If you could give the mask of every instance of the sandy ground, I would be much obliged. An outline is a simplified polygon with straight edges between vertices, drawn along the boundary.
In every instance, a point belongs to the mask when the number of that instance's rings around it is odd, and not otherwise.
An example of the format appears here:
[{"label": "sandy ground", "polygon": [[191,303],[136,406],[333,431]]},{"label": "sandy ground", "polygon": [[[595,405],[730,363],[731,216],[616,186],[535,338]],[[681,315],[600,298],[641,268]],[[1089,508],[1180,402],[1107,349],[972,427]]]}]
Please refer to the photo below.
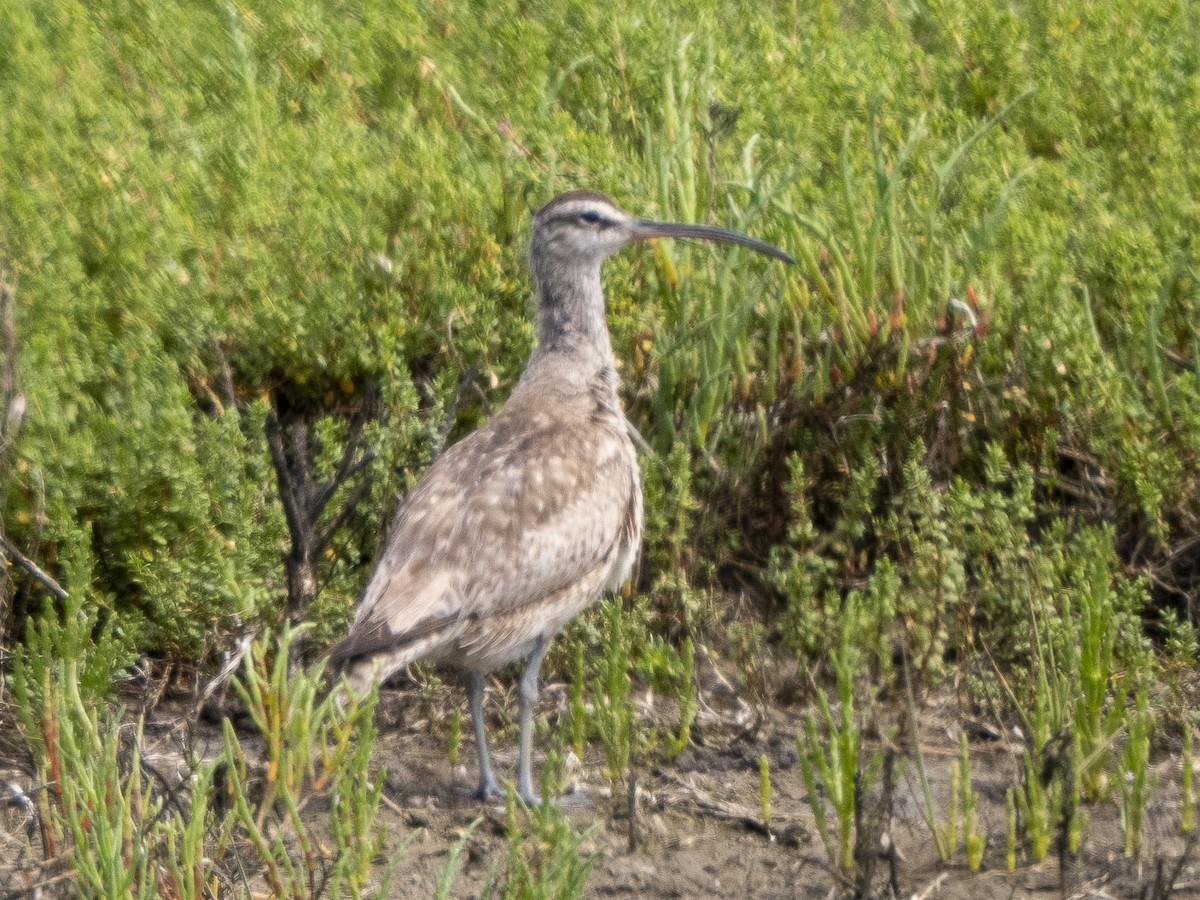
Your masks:
[{"label": "sandy ground", "polygon": [[[567,759],[567,791],[559,801],[577,831],[588,832],[582,850],[596,858],[587,889],[588,897],[839,897],[846,887],[832,872],[808,804],[797,759],[795,737],[802,729],[803,708],[760,709],[733,695],[719,676],[704,686],[694,745],[670,764],[652,758],[636,766],[637,798],[632,841],[629,791],[610,796],[601,747],[591,747],[582,761]],[[979,797],[979,823],[989,836],[983,867],[977,875],[968,872],[961,850],[952,864],[940,864],[923,813],[916,767],[909,762],[897,763],[891,806],[874,861],[871,895],[888,897],[893,875],[901,896],[922,898],[1153,897],[1156,879],[1175,878],[1173,897],[1200,896],[1200,848],[1187,849],[1179,831],[1179,760],[1164,754],[1153,763],[1158,785],[1151,801],[1141,861],[1124,857],[1118,797],[1084,807],[1087,819],[1083,852],[1062,872],[1054,849],[1040,864],[1021,854],[1015,875],[1005,872],[1005,790],[1017,780],[1020,745],[1012,738],[985,739],[948,695],[923,702],[920,720],[921,743],[935,805],[944,811],[949,791],[949,774],[962,727],[971,735],[972,780]],[[475,819],[482,819],[465,846],[451,896],[476,897],[503,872],[508,853],[505,808],[472,799],[476,762],[465,713],[460,764],[452,771],[447,760],[448,719],[454,705],[465,706],[461,690],[451,683],[428,692],[404,685],[382,692],[373,764],[386,770],[385,800],[378,816],[389,852],[415,830],[417,834],[396,868],[389,895],[398,898],[431,898],[452,846]],[[183,775],[184,748],[215,757],[221,744],[218,726],[187,714],[187,699],[171,694],[145,716],[145,757],[168,778]],[[41,897],[67,896],[53,866],[21,859],[22,808],[14,802],[0,808],[0,897],[30,896],[29,882],[46,884]],[[501,781],[515,774],[516,748],[511,680],[493,681],[488,700],[493,761]],[[546,687],[538,716],[537,763],[562,730],[558,723],[567,706],[564,684]],[[34,787],[27,758],[9,727],[0,734],[0,779],[30,793]],[[759,821],[759,758],[765,753],[770,761],[773,789],[771,822]],[[670,704],[644,695],[638,699],[642,728],[675,715]],[[325,808],[318,799],[305,814],[319,820]]]}]

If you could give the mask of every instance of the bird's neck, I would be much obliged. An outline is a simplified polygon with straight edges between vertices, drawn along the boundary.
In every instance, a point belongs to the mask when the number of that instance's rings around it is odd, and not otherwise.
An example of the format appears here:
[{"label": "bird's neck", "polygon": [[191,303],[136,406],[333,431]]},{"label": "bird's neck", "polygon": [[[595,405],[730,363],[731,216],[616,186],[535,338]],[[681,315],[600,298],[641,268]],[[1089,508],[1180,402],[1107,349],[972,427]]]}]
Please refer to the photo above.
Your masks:
[{"label": "bird's neck", "polygon": [[537,308],[535,328],[538,343],[533,356],[556,354],[581,354],[596,357],[603,367],[613,369],[615,365],[605,314],[605,305],[599,263],[552,271],[535,271]]}]

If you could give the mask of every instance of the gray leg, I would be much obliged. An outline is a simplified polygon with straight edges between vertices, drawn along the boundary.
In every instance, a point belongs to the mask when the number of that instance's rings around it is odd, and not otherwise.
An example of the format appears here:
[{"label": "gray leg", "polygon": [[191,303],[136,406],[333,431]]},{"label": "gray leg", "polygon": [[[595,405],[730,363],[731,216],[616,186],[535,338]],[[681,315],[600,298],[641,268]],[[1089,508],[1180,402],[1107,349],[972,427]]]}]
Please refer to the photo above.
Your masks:
[{"label": "gray leg", "polygon": [[531,775],[531,748],[533,708],[539,693],[538,678],[541,664],[549,644],[548,638],[542,637],[536,643],[527,660],[526,667],[519,684],[519,720],[520,736],[518,774],[518,794],[525,803],[535,806],[539,801],[533,787]]},{"label": "gray leg", "polygon": [[491,767],[490,758],[486,742],[485,727],[482,708],[485,684],[485,676],[483,672],[472,670],[467,672],[467,690],[479,765],[480,782],[477,794],[479,798],[484,800],[503,796],[503,792],[497,783]]}]

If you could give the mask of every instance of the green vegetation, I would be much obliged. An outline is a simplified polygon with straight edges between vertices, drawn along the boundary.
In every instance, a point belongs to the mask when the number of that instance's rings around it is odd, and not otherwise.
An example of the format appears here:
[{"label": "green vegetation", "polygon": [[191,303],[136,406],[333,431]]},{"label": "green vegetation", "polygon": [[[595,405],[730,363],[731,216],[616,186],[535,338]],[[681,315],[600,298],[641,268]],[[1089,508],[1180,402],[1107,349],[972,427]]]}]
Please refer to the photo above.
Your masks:
[{"label": "green vegetation", "polygon": [[[229,837],[242,833],[257,853],[272,891],[278,896],[314,896],[318,880],[336,896],[357,895],[371,874],[371,865],[382,846],[387,831],[376,823],[383,787],[383,774],[369,775],[368,764],[376,732],[373,723],[375,696],[362,701],[325,690],[322,663],[310,671],[291,671],[290,654],[302,629],[287,630],[274,642],[269,634],[254,642],[246,659],[244,678],[234,683],[250,714],[262,743],[262,765],[255,804],[249,801],[247,755],[228,717],[223,722],[224,750],[222,772],[234,797],[233,815],[225,827]],[[319,836],[300,813],[313,796],[327,793],[329,798],[328,839],[335,849],[324,860]],[[267,823],[271,817],[280,819],[268,830]]]},{"label": "green vegetation", "polygon": [[[388,833],[376,820],[384,777],[367,773],[374,737],[374,698],[342,704],[323,689],[321,671],[289,673],[289,652],[301,630],[287,630],[275,641],[266,636],[249,647],[243,673],[233,684],[246,703],[257,732],[254,750],[249,753],[226,718],[222,753],[214,760],[184,759],[180,763],[192,773],[183,792],[173,787],[169,778],[143,760],[143,721],[139,718],[132,742],[122,735],[121,714],[86,697],[87,676],[107,664],[110,678],[120,671],[104,653],[114,640],[104,634],[79,658],[64,653],[94,628],[94,620],[71,610],[62,621],[44,617],[37,633],[57,658],[52,667],[39,664],[30,650],[20,651],[13,679],[17,709],[42,782],[52,787],[39,795],[44,848],[50,857],[60,848],[70,855],[76,889],[85,896],[197,898],[258,890],[250,872],[277,896],[312,897],[327,889],[333,896],[363,897],[366,885],[381,883],[372,867]],[[319,827],[301,818],[302,809],[318,797],[329,805]],[[375,896],[386,896],[387,874]],[[402,842],[392,865],[407,846]]]},{"label": "green vegetation", "polygon": [[1122,822],[1125,834],[1125,852],[1127,856],[1139,856],[1142,850],[1144,822],[1149,797],[1154,788],[1153,779],[1149,772],[1150,740],[1154,724],[1154,713],[1149,709],[1148,684],[1143,679],[1138,687],[1134,709],[1128,716],[1128,736],[1125,743],[1122,762],[1121,799]]},{"label": "green vegetation", "polygon": [[[525,808],[510,785],[506,808],[508,853],[507,868],[499,886],[499,896],[507,900],[546,900],[582,897],[588,876],[595,862],[595,856],[583,847],[591,831],[577,834],[568,818],[556,804],[548,801],[558,790],[557,780],[561,767],[559,759],[551,758],[547,762],[543,777],[542,790],[543,802],[533,809]],[[522,828],[522,819],[528,824]]]},{"label": "green vegetation", "polygon": [[[882,753],[867,754],[864,748],[863,728],[854,709],[855,674],[860,662],[859,652],[851,639],[855,636],[856,608],[848,607],[844,612],[841,641],[830,656],[837,680],[836,715],[824,690],[816,691],[820,718],[811,712],[807,716],[804,733],[797,739],[798,758],[815,823],[830,862],[848,876],[856,875],[862,863],[856,852],[863,843],[857,829],[865,796],[871,789],[882,762]],[[836,829],[828,824],[827,805],[833,810]]]},{"label": "green vegetation", "polygon": [[964,732],[960,741],[960,754],[956,771],[961,783],[962,797],[963,845],[968,867],[973,872],[978,872],[982,864],[983,855],[987,842],[987,833],[980,830],[980,826],[977,811],[978,796],[972,783],[969,747],[967,737]]},{"label": "green vegetation", "polygon": [[1005,859],[1007,872],[1014,873],[1017,865],[1018,826],[1016,795],[1016,787],[1010,787],[1006,792],[1005,802],[1006,816],[1006,850]]},{"label": "green vegetation", "polygon": [[[39,796],[44,843],[51,852],[58,847],[69,853],[79,890],[95,896],[157,897],[158,866],[168,867],[171,879],[186,881],[192,897],[200,893],[204,832],[189,823],[204,820],[208,774],[201,774],[189,809],[164,810],[163,796],[155,793],[136,750],[125,767],[121,765],[120,715],[83,700],[87,691],[81,676],[89,663],[65,656],[50,666],[31,665],[19,671],[41,680],[31,683],[19,676],[15,683],[21,716],[33,750],[40,779],[54,788]],[[42,622],[41,639],[53,640],[60,634],[72,644],[87,623],[69,614],[65,623]],[[142,728],[139,720],[135,746],[140,746]]]},{"label": "green vegetation", "polygon": [[[0,717],[15,716],[48,790],[38,794],[47,857],[68,854],[82,894],[207,896],[244,889],[222,866],[247,848],[277,894],[374,890],[379,775],[369,774],[371,703],[331,706],[310,660],[345,627],[397,500],[443,447],[478,425],[509,393],[532,343],[524,249],[529,209],[568,187],[600,188],[635,214],[736,226],[786,248],[800,264],[785,270],[736,251],[664,243],[623,253],[604,270],[628,416],[645,438],[646,547],[633,591],[574,623],[546,666],[571,688],[560,747],[602,746],[616,795],[633,757],[670,767],[699,731],[697,665],[722,664],[754,697],[768,699],[785,662],[810,673],[815,713],[798,741],[809,797],[835,868],[853,870],[856,805],[876,747],[862,735],[892,733],[880,701],[953,685],[964,708],[1021,727],[1024,771],[1007,794],[1006,864],[1080,847],[1093,804],[1120,804],[1129,853],[1139,853],[1155,755],[1184,735],[1183,829],[1194,829],[1189,671],[1196,663],[1200,489],[1200,154],[1200,6],[1137,0],[735,3],[424,3],[231,0],[222,4],[15,0],[0,7],[0,637]],[[190,789],[171,799],[122,741],[113,686],[137,660],[204,671],[245,635],[260,634],[238,683],[271,764],[250,798],[245,747],[227,730],[220,772],[196,758]],[[543,807],[511,832],[506,897],[579,890],[591,869],[566,864],[583,839]],[[955,800],[940,809],[916,749],[926,817],[946,860],[963,840],[970,867],[1000,865],[975,825],[969,756],[962,750]],[[673,701],[679,719],[645,729],[632,700],[644,686]],[[323,488],[300,515],[285,514],[290,478]],[[331,798],[319,839],[302,811],[305,796]],[[71,595],[57,599],[26,563],[35,563]],[[308,630],[262,636],[289,613]],[[457,761],[462,719],[454,717],[447,756]],[[239,801],[219,815],[211,798],[231,792]]]},{"label": "green vegetation", "polygon": [[462,717],[461,708],[455,707],[451,714],[449,729],[449,741],[447,753],[448,763],[452,773],[458,764],[461,738],[461,721]]},{"label": "green vegetation", "polygon": [[613,599],[606,604],[605,622],[608,637],[600,670],[593,686],[593,696],[597,699],[593,718],[605,752],[607,777],[614,797],[618,796],[634,752],[634,719],[635,713],[631,691],[629,635],[626,630],[626,619],[621,602]]},{"label": "green vegetation", "polygon": [[437,900],[448,900],[454,880],[459,870],[461,855],[471,836],[482,820],[477,818],[462,832],[461,836],[450,849],[447,861],[440,873],[437,880],[435,896]]}]

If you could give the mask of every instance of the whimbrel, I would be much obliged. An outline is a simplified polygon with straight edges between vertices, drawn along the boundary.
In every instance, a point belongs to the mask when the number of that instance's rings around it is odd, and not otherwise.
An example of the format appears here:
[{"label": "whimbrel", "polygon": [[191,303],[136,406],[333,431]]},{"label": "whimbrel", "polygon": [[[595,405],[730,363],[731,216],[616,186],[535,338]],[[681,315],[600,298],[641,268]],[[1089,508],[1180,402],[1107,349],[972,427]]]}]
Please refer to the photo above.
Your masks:
[{"label": "whimbrel", "polygon": [[348,636],[328,652],[333,663],[345,665],[353,688],[360,690],[421,658],[464,669],[479,766],[479,797],[501,794],[490,763],[482,711],[486,673],[522,659],[526,663],[519,685],[519,753],[517,791],[525,802],[535,802],[531,771],[531,727],[540,665],[552,638],[577,614],[606,592],[618,589],[628,577],[639,552],[644,511],[632,430],[618,398],[618,377],[608,331],[600,273],[602,262],[631,241],[660,237],[694,238],[740,245],[790,263],[794,260],[777,248],[736,232],[709,226],[666,223],[631,217],[597,191],[572,191],[555,197],[533,215],[528,258],[536,284],[536,345],[510,398],[488,423],[445,451],[405,498],[392,525],[388,547],[367,586]]}]

